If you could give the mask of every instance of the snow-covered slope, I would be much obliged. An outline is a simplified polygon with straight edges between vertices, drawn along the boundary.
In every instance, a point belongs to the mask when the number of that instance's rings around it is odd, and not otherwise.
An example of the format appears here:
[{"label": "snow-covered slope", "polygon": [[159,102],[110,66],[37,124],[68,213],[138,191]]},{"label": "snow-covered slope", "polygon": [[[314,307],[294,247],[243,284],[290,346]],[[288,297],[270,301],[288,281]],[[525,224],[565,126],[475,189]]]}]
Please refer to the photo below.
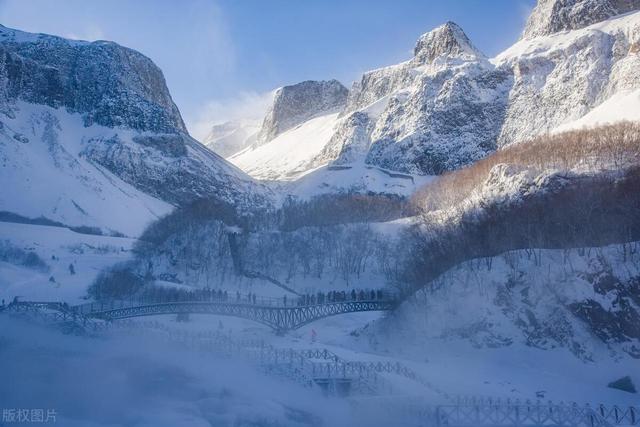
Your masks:
[{"label": "snow-covered slope", "polygon": [[640,67],[640,12],[635,12],[597,23],[582,29],[522,40],[492,60],[498,67],[511,69],[513,74],[513,85],[508,96],[508,107],[498,141],[499,146],[525,140],[535,136],[578,121],[588,115],[582,122],[587,124],[633,118],[633,114],[615,115],[610,113],[621,108],[640,107],[627,94],[640,88],[640,76],[637,71]]},{"label": "snow-covered slope", "polygon": [[404,355],[419,362],[427,361],[423,371],[432,381],[450,393],[515,399],[545,399],[597,403],[637,403],[637,395],[607,388],[609,382],[630,374],[635,382],[640,381],[636,367],[639,347],[637,326],[638,306],[638,254],[630,255],[638,243],[600,248],[585,248],[566,250],[524,250],[508,252],[495,257],[469,261],[450,270],[399,310],[394,317],[365,329],[359,341],[381,353],[401,348]]},{"label": "snow-covered slope", "polygon": [[[82,154],[92,138],[117,134],[113,129],[97,125],[85,128],[80,114],[70,114],[61,109],[57,110],[46,106],[21,103],[16,106],[13,119],[2,118],[0,133],[0,179],[2,186],[0,193],[0,210],[8,211],[32,218],[43,216],[70,226],[91,226],[135,236],[152,220],[171,211],[172,206],[158,198],[148,195],[125,182],[106,168],[92,162]],[[129,139],[137,133],[131,131],[120,131],[120,136]]]},{"label": "snow-covered slope", "polygon": [[39,300],[66,301],[71,304],[82,302],[87,292],[87,286],[96,278],[100,271],[115,264],[133,259],[132,248],[136,240],[130,238],[90,235],[77,233],[65,228],[48,226],[0,222],[0,252],[8,252],[8,248],[22,250],[28,253],[37,255],[46,265],[37,267],[20,264],[10,257],[0,255],[0,298],[9,301],[17,295],[27,300]]},{"label": "snow-covered slope", "polygon": [[289,180],[294,179],[306,172],[312,167],[311,162],[323,149],[331,137],[338,119],[338,113],[331,113],[314,118],[277,136],[267,143],[254,147],[250,147],[232,156],[228,160],[252,176],[260,179],[271,180]]},{"label": "snow-covered slope", "polygon": [[390,194],[409,197],[426,184],[431,181],[434,177],[400,173],[367,164],[361,161],[343,165],[325,165],[317,168],[293,181],[287,183],[281,187],[281,192],[295,196],[300,199],[307,199],[321,194],[360,193],[365,194],[369,193]]},{"label": "snow-covered slope", "polygon": [[554,132],[560,132],[568,130],[590,127],[621,121],[629,121],[640,122],[640,89],[627,91],[623,90],[613,95],[592,110],[588,113],[577,120],[565,123],[554,129]]},{"label": "snow-covered slope", "polygon": [[264,189],[239,170],[208,150],[188,135],[179,112],[169,94],[161,71],[147,58],[137,52],[110,42],[92,42],[74,41],[42,34],[31,34],[0,26],[0,175],[3,185],[0,195],[0,210],[31,217],[43,216],[70,225],[88,225],[135,235],[148,223],[177,205],[202,197],[216,197],[248,209],[268,203]]}]

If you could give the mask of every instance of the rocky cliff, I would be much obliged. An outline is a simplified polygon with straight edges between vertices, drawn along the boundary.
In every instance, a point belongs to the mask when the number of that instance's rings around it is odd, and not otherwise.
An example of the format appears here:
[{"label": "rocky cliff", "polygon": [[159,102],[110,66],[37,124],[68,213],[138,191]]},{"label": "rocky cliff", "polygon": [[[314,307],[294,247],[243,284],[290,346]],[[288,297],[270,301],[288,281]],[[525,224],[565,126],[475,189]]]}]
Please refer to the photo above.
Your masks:
[{"label": "rocky cliff", "polygon": [[314,117],[334,110],[343,108],[349,91],[337,80],[328,81],[307,81],[281,88],[276,91],[272,105],[265,117],[257,139],[262,142],[269,141],[285,131]]}]

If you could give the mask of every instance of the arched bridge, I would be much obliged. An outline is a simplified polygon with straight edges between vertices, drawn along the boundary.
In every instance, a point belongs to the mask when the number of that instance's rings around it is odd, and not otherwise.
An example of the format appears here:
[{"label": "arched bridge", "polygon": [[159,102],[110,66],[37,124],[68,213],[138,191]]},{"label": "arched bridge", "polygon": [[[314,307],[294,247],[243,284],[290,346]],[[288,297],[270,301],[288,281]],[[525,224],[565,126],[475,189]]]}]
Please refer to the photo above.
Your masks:
[{"label": "arched bridge", "polygon": [[84,321],[98,319],[107,321],[147,316],[174,314],[203,314],[239,317],[265,324],[280,333],[297,329],[316,320],[340,314],[373,311],[391,311],[396,305],[396,299],[386,294],[382,297],[367,293],[365,297],[360,295],[332,300],[326,299],[306,301],[296,300],[287,304],[286,299],[266,298],[259,298],[248,296],[239,296],[233,300],[212,298],[207,300],[200,299],[190,300],[157,300],[148,298],[131,300],[114,300],[89,303],[73,306],[63,303],[54,303],[19,301],[15,300],[5,308],[17,311],[40,310],[44,309],[56,312],[55,319],[65,321]]}]

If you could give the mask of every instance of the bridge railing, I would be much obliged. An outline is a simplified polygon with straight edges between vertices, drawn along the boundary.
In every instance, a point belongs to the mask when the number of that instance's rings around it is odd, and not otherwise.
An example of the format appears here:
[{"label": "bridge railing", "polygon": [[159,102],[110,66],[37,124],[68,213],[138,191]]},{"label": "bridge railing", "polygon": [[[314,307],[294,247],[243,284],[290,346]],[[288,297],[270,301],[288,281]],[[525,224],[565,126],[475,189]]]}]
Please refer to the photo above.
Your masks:
[{"label": "bridge railing", "polygon": [[462,427],[487,425],[498,426],[535,426],[546,425],[584,427],[635,426],[639,425],[636,417],[637,411],[636,407],[620,408],[616,406],[595,408],[588,405],[581,406],[574,403],[570,404],[565,404],[523,402],[514,402],[508,403],[503,401],[503,403],[467,405],[443,405],[436,407],[433,413],[436,425],[458,426]]},{"label": "bridge railing", "polygon": [[78,314],[84,315],[124,308],[151,305],[156,305],[174,303],[207,303],[232,304],[252,306],[264,306],[278,308],[307,307],[333,303],[360,301],[365,302],[391,302],[396,301],[396,297],[390,291],[384,291],[365,291],[363,296],[359,291],[354,294],[349,293],[344,296],[331,297],[324,293],[322,297],[309,298],[304,296],[290,298],[284,297],[279,298],[260,296],[253,294],[221,294],[214,292],[196,292],[183,295],[179,294],[170,297],[162,295],[158,297],[143,296],[124,299],[104,299],[69,307]]}]

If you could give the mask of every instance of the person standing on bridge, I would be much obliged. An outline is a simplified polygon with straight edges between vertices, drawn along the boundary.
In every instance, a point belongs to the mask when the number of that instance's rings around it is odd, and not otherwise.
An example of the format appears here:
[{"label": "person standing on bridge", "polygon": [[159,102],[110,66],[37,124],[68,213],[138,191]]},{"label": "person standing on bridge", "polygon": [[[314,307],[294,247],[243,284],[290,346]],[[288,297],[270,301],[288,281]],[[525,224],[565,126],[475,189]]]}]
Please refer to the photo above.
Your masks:
[{"label": "person standing on bridge", "polygon": [[316,329],[311,329],[311,342],[314,343],[316,342],[317,338],[317,334],[315,330]]},{"label": "person standing on bridge", "polygon": [[287,297],[288,296],[284,295],[283,300],[284,305],[286,308],[287,304]]}]

